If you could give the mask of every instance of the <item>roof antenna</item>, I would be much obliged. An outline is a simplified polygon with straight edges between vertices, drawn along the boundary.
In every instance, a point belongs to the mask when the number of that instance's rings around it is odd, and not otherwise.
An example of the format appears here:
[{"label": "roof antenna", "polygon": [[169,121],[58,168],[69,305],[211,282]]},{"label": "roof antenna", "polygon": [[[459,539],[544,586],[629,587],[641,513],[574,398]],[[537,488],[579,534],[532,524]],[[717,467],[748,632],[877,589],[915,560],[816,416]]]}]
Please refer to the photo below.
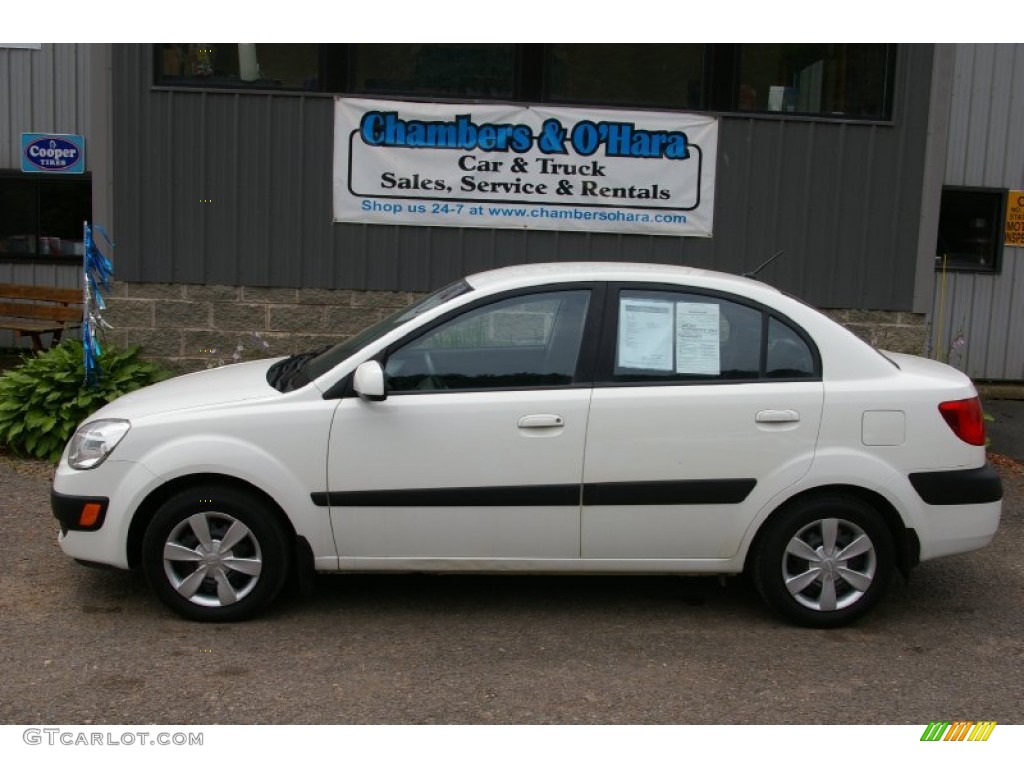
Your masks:
[{"label": "roof antenna", "polygon": [[742,277],[749,278],[753,278],[777,258],[784,253],[785,249],[781,249],[773,255],[754,270],[742,274]]}]

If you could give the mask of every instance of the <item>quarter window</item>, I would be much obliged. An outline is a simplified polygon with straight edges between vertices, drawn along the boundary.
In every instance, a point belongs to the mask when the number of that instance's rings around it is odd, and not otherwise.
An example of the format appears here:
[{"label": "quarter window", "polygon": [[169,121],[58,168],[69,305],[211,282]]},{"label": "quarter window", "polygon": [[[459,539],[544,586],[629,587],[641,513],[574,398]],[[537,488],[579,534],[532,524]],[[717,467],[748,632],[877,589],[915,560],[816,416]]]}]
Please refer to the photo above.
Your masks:
[{"label": "quarter window", "polygon": [[590,291],[563,291],[508,299],[470,311],[432,330],[390,355],[385,367],[389,391],[396,392],[567,386],[572,383],[579,354]]},{"label": "quarter window", "polygon": [[769,322],[766,368],[766,373],[769,378],[810,378],[814,376],[814,357],[808,345],[794,330],[773,317]]}]

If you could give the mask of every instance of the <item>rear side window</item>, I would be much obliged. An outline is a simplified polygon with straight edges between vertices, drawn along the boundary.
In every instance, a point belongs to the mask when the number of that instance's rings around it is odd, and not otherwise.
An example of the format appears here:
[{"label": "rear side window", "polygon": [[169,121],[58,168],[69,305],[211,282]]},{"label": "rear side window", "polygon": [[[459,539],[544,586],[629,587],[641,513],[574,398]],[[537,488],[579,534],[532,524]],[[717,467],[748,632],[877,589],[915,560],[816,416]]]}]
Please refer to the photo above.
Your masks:
[{"label": "rear side window", "polygon": [[618,300],[612,380],[619,382],[737,382],[766,379],[817,378],[816,355],[800,333],[762,308],[715,295],[668,291],[622,290]]}]

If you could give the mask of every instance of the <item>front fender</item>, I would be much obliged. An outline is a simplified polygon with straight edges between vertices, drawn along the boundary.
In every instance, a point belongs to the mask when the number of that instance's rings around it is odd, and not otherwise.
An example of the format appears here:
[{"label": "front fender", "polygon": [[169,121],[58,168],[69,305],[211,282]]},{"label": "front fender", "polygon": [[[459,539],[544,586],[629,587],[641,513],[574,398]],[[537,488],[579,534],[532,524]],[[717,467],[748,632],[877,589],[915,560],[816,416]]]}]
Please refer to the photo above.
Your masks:
[{"label": "front fender", "polygon": [[170,440],[152,448],[139,462],[158,479],[157,485],[149,490],[147,497],[168,483],[176,483],[190,476],[220,475],[239,480],[260,490],[276,503],[288,517],[297,535],[304,537],[310,542],[319,568],[324,560],[336,562],[337,553],[327,511],[312,504],[310,493],[325,487],[326,473],[322,443],[319,460],[279,451],[272,452],[265,448],[240,438],[214,434],[208,434]]}]

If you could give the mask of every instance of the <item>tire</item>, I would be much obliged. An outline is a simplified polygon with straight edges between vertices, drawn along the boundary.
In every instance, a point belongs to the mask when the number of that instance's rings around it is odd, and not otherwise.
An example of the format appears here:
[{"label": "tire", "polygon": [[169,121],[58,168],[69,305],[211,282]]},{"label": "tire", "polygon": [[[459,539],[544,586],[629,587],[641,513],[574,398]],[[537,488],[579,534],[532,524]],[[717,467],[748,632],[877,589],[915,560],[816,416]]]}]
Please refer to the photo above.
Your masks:
[{"label": "tire", "polygon": [[256,496],[232,488],[206,485],[176,493],[159,508],[146,530],[142,547],[142,565],[149,583],[162,601],[183,617],[198,621],[238,621],[251,618],[265,609],[280,592],[286,580],[292,555],[289,536],[268,504]]},{"label": "tire", "polygon": [[754,553],[753,572],[755,585],[765,601],[790,620],[804,627],[831,628],[848,625],[865,615],[881,598],[891,577],[894,565],[893,535],[876,510],[860,499],[842,494],[803,499],[777,512],[768,522]]}]

